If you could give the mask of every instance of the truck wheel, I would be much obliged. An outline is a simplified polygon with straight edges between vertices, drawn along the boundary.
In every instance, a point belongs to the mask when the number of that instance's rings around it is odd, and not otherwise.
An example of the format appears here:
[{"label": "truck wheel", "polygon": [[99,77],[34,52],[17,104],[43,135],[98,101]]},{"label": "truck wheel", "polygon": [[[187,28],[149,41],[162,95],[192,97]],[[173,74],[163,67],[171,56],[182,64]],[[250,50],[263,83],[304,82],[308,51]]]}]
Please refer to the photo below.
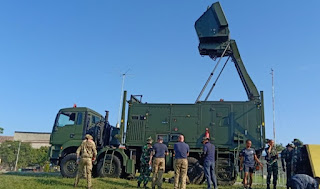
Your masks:
[{"label": "truck wheel", "polygon": [[[98,174],[99,177],[110,177],[119,178],[121,174],[122,170],[121,162],[119,158],[118,157],[114,155],[112,161],[112,165],[110,165],[111,161],[111,154],[107,154],[106,157],[105,162],[103,158],[100,159],[97,166]],[[104,165],[103,167],[103,163],[104,161]]]},{"label": "truck wheel", "polygon": [[204,180],[204,169],[202,165],[201,166],[199,162],[196,158],[190,157],[188,157],[188,173],[187,173],[189,180],[191,184],[202,184]]},{"label": "truck wheel", "polygon": [[223,159],[221,160],[220,160],[218,165],[216,165],[217,173],[217,181],[219,185],[226,186],[230,185],[229,186],[233,185],[236,181],[237,177],[237,173],[236,168],[233,163],[234,162],[229,162],[229,160],[225,160]]},{"label": "truck wheel", "polygon": [[60,171],[63,177],[72,178],[74,178],[76,176],[77,172],[77,162],[76,164],[77,157],[76,153],[73,153],[66,155],[62,160],[60,164]]}]

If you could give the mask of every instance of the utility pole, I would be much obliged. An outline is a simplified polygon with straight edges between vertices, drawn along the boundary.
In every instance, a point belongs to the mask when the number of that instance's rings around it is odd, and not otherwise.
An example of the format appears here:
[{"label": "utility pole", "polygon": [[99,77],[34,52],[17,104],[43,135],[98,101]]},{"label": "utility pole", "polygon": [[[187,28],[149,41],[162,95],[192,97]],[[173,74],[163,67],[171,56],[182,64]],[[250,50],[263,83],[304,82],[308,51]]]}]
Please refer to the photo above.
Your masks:
[{"label": "utility pole", "polygon": [[15,165],[15,169],[13,170],[17,171],[17,167],[19,156],[21,144],[21,141],[19,141],[18,152],[17,153]]},{"label": "utility pole", "polygon": [[130,69],[129,69],[124,73],[122,75],[122,80],[121,93],[120,98],[119,109],[117,122],[116,127],[119,128],[120,128],[120,121],[121,117],[120,119],[121,113],[121,109],[122,105],[124,88],[125,78],[127,74]]},{"label": "utility pole", "polygon": [[275,101],[274,86],[274,71],[271,67],[272,82],[272,97],[273,113],[273,139],[276,144],[276,136],[275,121]]}]

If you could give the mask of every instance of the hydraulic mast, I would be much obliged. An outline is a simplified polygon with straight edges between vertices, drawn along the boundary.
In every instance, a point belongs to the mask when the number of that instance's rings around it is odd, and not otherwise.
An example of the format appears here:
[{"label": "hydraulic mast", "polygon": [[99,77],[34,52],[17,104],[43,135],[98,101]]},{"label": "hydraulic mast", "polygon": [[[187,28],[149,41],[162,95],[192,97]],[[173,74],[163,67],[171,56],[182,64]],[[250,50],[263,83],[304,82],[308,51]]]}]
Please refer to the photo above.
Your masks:
[{"label": "hydraulic mast", "polygon": [[[235,40],[230,39],[230,32],[228,27],[228,23],[219,2],[215,2],[196,22],[195,27],[199,40],[199,45],[198,47],[200,55],[204,56],[208,56],[213,59],[220,58],[217,64],[219,64],[220,60],[224,57],[231,57],[234,64],[238,73],[247,95],[250,101],[255,101],[259,104],[261,102],[259,93],[257,89],[249,75],[244,65],[242,60]],[[204,91],[213,75],[214,70],[210,75],[207,81],[195,102],[199,101]],[[214,86],[213,86],[210,90],[209,96]],[[206,100],[209,99],[207,95]]]}]

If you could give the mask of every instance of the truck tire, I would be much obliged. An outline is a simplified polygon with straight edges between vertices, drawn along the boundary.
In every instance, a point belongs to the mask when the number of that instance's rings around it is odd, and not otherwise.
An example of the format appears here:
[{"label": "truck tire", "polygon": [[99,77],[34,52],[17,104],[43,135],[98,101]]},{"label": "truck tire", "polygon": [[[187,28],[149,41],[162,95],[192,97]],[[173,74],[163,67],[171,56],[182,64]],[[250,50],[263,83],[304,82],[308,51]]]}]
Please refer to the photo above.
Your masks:
[{"label": "truck tire", "polygon": [[[112,157],[111,154],[107,154],[106,157],[104,167],[103,166],[104,159],[102,157],[99,161],[97,166],[98,174],[99,177],[108,177],[119,178],[122,172],[122,168],[120,159],[116,156],[114,155],[112,160],[111,171],[110,169],[111,157]],[[110,170],[110,174],[109,171],[109,169]]]},{"label": "truck tire", "polygon": [[189,182],[192,184],[202,184],[204,180],[204,169],[202,165],[201,166],[199,162],[196,158],[192,157],[188,157],[188,170],[187,174],[189,179]]},{"label": "truck tire", "polygon": [[[217,175],[217,181],[219,185],[224,186],[230,186],[235,184],[237,177],[238,173],[237,175],[236,167],[235,167],[233,162],[229,162],[229,160],[220,160],[219,163],[218,167],[216,167],[217,171],[215,172],[217,172],[216,177]],[[234,176],[233,174],[234,172]]]},{"label": "truck tire", "polygon": [[60,167],[60,171],[63,177],[72,178],[76,177],[77,171],[77,162],[76,164],[77,157],[76,153],[72,153],[67,155],[61,160]]}]

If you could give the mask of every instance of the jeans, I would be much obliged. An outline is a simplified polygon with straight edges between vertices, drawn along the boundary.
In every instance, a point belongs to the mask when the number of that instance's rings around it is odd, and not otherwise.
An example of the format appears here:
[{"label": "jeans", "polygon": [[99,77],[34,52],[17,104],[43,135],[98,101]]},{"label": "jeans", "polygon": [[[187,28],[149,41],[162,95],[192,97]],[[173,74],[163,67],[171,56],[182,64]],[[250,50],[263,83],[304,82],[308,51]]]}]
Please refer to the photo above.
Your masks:
[{"label": "jeans", "polygon": [[208,189],[211,189],[211,183],[212,183],[215,189],[217,189],[217,182],[215,172],[215,162],[213,161],[209,161],[205,160],[204,163],[204,169],[205,175],[207,182]]}]

